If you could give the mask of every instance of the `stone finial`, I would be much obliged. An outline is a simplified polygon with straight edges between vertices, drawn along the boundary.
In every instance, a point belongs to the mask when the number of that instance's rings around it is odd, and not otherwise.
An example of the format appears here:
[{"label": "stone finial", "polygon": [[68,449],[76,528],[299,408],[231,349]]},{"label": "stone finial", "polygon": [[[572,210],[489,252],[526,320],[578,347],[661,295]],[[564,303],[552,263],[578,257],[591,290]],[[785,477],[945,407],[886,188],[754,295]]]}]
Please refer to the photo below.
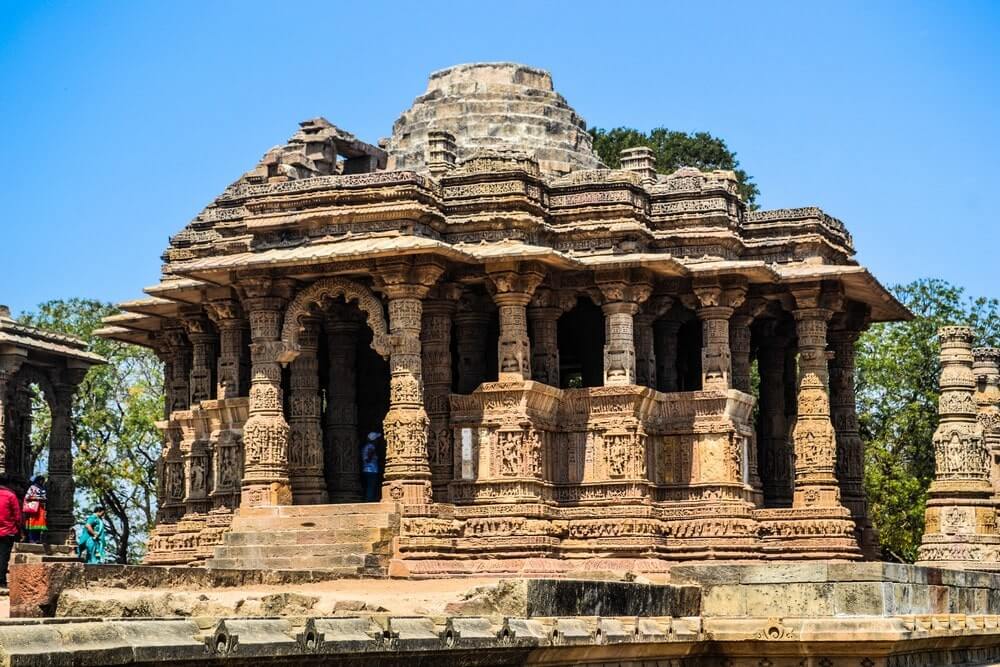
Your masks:
[{"label": "stone finial", "polygon": [[655,157],[653,151],[648,147],[644,146],[640,146],[626,149],[620,152],[620,165],[623,170],[630,171],[639,174],[645,184],[650,184],[656,182]]},{"label": "stone finial", "polygon": [[442,130],[432,130],[428,132],[427,149],[427,166],[433,176],[438,177],[453,169],[456,164],[456,148],[455,137],[452,133]]}]

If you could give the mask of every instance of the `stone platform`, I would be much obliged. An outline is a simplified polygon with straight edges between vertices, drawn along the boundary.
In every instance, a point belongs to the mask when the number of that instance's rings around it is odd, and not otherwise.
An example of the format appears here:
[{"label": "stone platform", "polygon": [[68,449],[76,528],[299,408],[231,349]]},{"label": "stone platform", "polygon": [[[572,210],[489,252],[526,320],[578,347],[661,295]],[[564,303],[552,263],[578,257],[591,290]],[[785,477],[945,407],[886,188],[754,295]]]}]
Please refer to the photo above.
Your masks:
[{"label": "stone platform", "polygon": [[[614,667],[927,667],[1000,665],[1000,575],[880,563],[832,563],[674,565],[662,583],[563,579],[500,579],[462,593],[466,580],[339,580],[323,583],[323,571],[297,579],[291,573],[218,571],[196,568],[137,568],[56,563],[22,563],[13,565],[12,608],[24,611],[26,567],[67,573],[52,594],[48,612],[86,610],[105,616],[100,600],[123,600],[145,586],[148,596],[170,598],[176,607],[182,589],[211,606],[178,618],[61,618],[56,622],[24,619],[0,624],[0,643],[8,664],[331,664],[581,665]],[[273,591],[265,606],[237,605],[226,613],[220,584],[240,593]],[[407,603],[435,588],[450,589],[453,602],[426,609]],[[316,603],[329,586],[356,599],[327,606]],[[120,614],[141,615],[140,607],[120,608]],[[164,607],[146,607],[160,615]]]}]

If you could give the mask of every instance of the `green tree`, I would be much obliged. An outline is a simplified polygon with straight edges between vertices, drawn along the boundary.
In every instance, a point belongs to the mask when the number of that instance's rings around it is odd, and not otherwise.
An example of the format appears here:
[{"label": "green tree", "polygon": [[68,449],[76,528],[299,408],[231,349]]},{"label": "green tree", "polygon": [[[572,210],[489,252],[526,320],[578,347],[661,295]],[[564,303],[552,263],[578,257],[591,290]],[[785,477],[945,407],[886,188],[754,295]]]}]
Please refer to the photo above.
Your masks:
[{"label": "green tree", "polygon": [[688,166],[704,170],[725,169],[734,171],[738,180],[740,196],[752,211],[758,208],[756,201],[759,191],[751,176],[741,169],[735,153],[728,148],[725,141],[706,132],[687,133],[660,127],[646,133],[631,128],[619,127],[612,129],[595,128],[590,130],[595,152],[610,168],[619,168],[619,155],[622,150],[639,146],[648,146],[654,151],[657,171],[661,173],[670,173],[681,167]]},{"label": "green tree", "polygon": [[932,437],[937,423],[938,379],[940,374],[938,328],[950,324],[968,324],[976,329],[981,345],[996,345],[1000,340],[1000,303],[996,299],[970,298],[959,288],[941,280],[924,279],[892,288],[898,299],[915,314],[913,321],[873,325],[859,340],[857,366],[857,396],[861,435],[866,444],[865,463],[865,483],[872,517],[886,557],[909,562],[915,559],[923,530],[927,490],[935,471]]},{"label": "green tree", "polygon": [[[162,368],[155,354],[143,348],[93,336],[103,318],[119,311],[111,304],[92,300],[70,299],[45,302],[34,312],[22,314],[20,320],[26,324],[79,337],[88,342],[91,350],[105,357],[109,364],[91,367],[76,393],[72,416],[74,464],[73,472],[77,490],[76,503],[79,519],[97,503],[107,509],[111,547],[118,563],[135,562],[143,555],[156,512],[156,464],[162,441],[154,423],[163,415]],[[48,420],[40,419],[33,437],[35,443],[48,442]]]}]

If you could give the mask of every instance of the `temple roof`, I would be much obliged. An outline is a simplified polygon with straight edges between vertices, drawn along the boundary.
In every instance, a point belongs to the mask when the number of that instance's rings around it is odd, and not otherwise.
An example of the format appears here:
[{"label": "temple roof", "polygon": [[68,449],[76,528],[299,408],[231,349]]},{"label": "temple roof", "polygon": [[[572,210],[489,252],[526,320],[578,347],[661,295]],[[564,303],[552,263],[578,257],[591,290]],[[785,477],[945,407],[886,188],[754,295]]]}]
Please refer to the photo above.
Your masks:
[{"label": "temple roof", "polygon": [[514,63],[474,63],[455,66],[432,73],[426,90],[395,123],[387,147],[390,157],[389,169],[426,170],[428,131],[445,130],[454,136],[457,158],[461,160],[484,148],[514,149],[533,154],[542,173],[557,175],[580,169],[594,169],[603,166],[592,148],[592,141],[585,122],[554,88],[551,75],[546,71]]},{"label": "temple roof", "polygon": [[107,363],[104,358],[87,350],[87,343],[76,337],[57,333],[18,323],[12,317],[8,307],[0,304],[0,352],[16,349],[74,360],[89,365]]}]

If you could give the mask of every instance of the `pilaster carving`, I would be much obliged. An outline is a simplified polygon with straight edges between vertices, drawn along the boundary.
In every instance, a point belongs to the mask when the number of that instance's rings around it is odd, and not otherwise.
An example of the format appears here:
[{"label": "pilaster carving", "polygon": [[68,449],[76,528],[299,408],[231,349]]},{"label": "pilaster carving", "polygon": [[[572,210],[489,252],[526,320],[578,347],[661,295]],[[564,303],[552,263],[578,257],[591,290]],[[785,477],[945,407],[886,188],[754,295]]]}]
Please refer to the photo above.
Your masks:
[{"label": "pilaster carving", "polygon": [[487,266],[487,286],[499,311],[500,328],[498,350],[499,381],[531,380],[531,356],[526,314],[526,308],[535,290],[544,278],[544,269],[532,263],[521,263],[514,262]]},{"label": "pilaster carving", "polygon": [[324,452],[321,422],[322,403],[319,388],[319,365],[318,361],[319,321],[308,317],[299,336],[300,353],[290,364],[289,424],[290,432],[288,463],[294,504],[325,504],[328,498],[324,473]]},{"label": "pilaster carving", "polygon": [[22,357],[17,355],[0,355],[0,473],[8,473],[6,462],[7,462],[8,447],[13,445],[8,442],[8,430],[7,416],[10,406],[9,393],[12,387],[14,377],[22,363]]}]

